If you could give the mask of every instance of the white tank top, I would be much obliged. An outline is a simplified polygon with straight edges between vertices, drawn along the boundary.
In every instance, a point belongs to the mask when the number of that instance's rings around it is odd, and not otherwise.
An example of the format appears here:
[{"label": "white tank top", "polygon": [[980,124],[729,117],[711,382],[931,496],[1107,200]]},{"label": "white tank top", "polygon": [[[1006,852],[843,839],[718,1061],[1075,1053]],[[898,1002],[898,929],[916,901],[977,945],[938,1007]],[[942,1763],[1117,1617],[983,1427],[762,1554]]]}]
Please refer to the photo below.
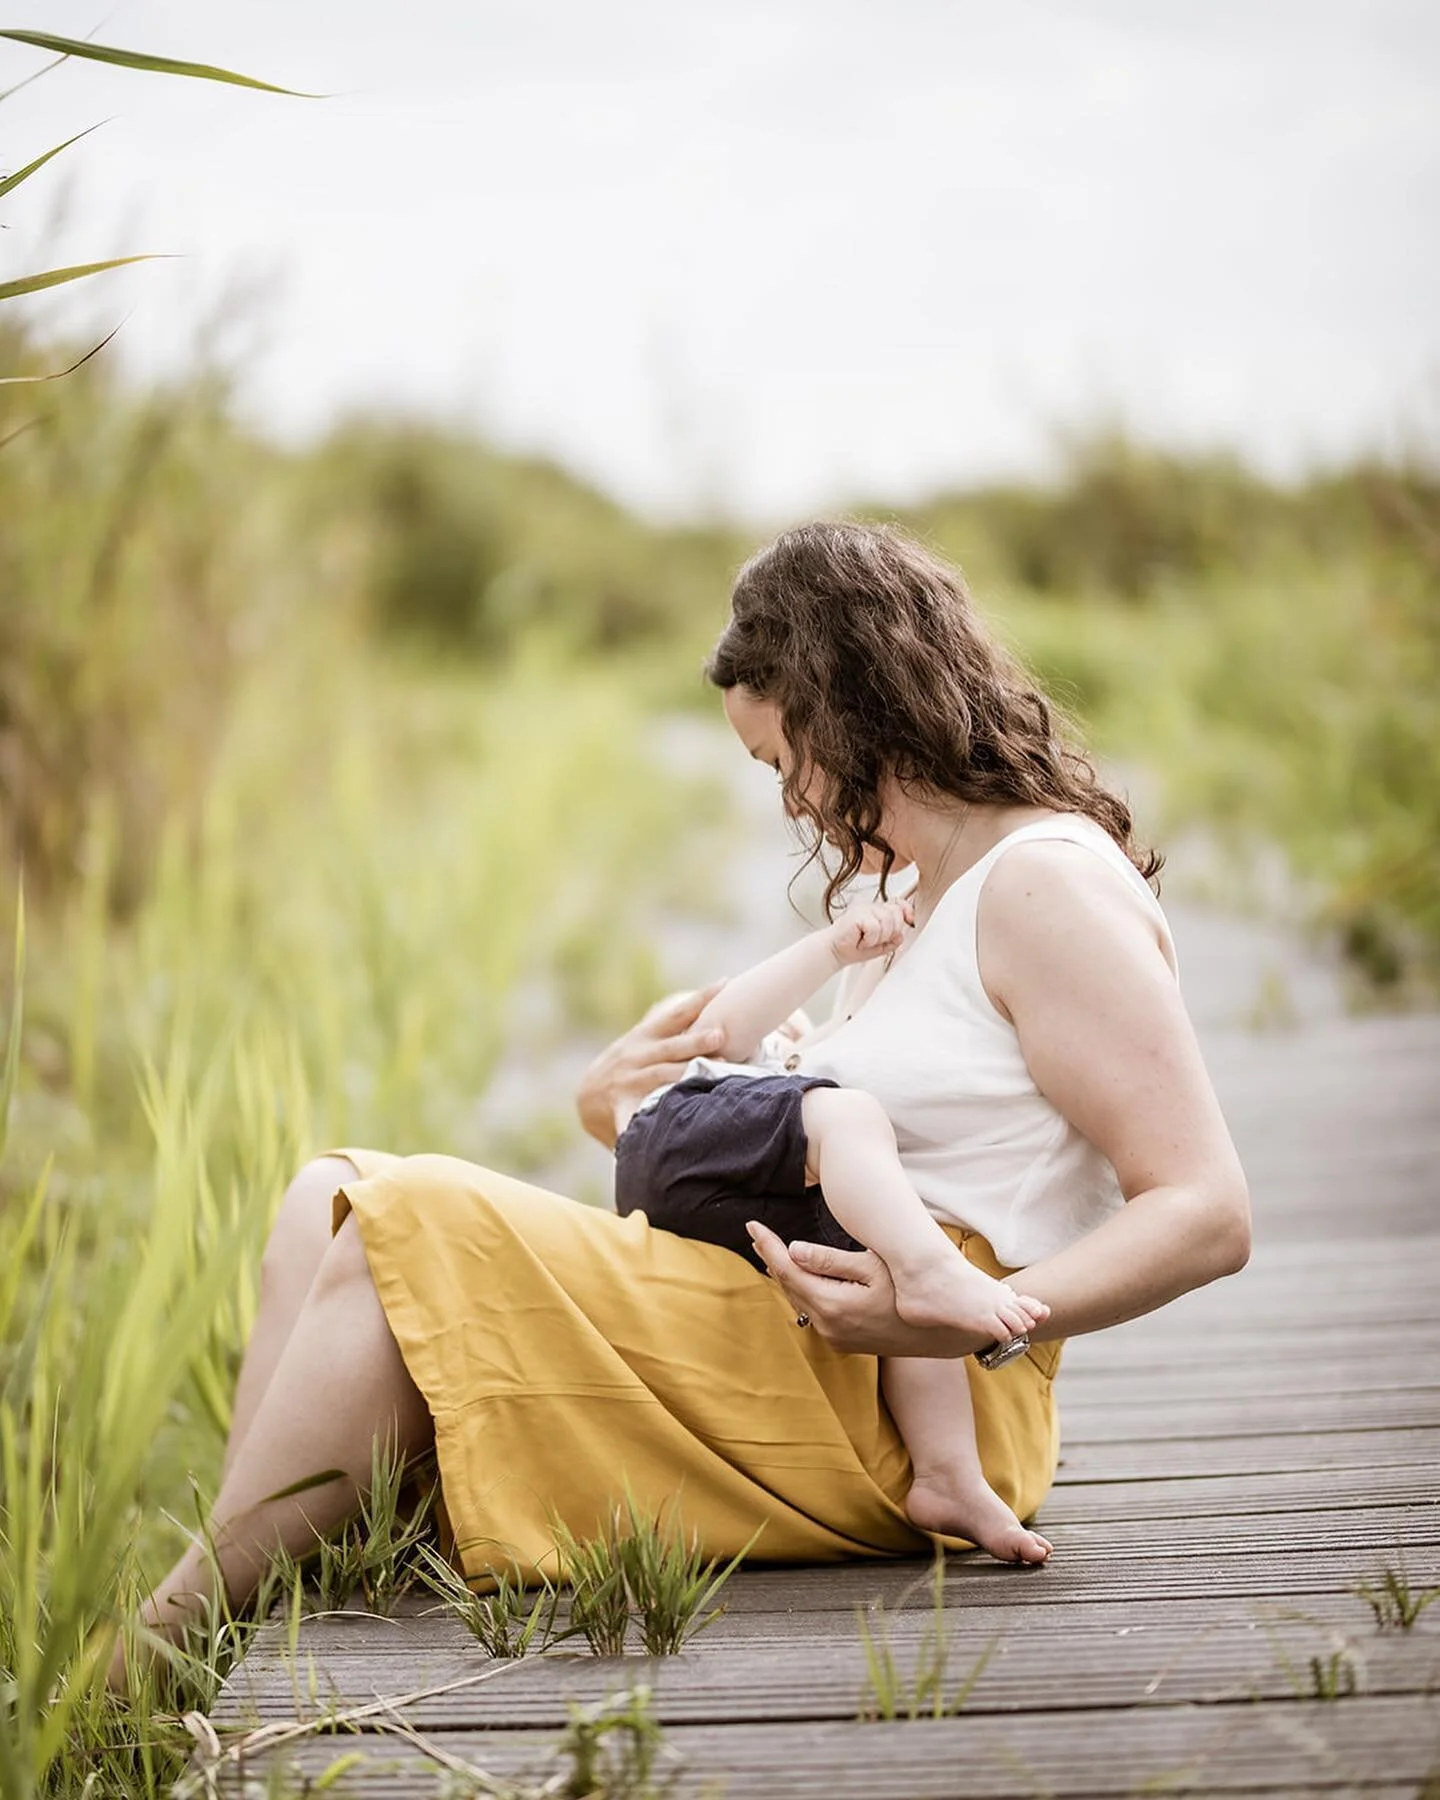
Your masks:
[{"label": "white tank top", "polygon": [[1085,846],[1104,859],[1144,898],[1174,958],[1167,924],[1149,885],[1102,827],[1079,815],[1059,815],[1012,831],[941,894],[930,919],[852,1019],[800,1054],[799,1069],[868,1091],[882,1104],[895,1130],[902,1166],[935,1217],[980,1232],[1006,1266],[1029,1265],[1074,1243],[1124,1203],[1113,1166],[1038,1090],[1022,1056],[1015,1028],[996,1011],[980,980],[976,936],[977,906],[986,878],[997,860],[1017,843],[1059,839]]}]

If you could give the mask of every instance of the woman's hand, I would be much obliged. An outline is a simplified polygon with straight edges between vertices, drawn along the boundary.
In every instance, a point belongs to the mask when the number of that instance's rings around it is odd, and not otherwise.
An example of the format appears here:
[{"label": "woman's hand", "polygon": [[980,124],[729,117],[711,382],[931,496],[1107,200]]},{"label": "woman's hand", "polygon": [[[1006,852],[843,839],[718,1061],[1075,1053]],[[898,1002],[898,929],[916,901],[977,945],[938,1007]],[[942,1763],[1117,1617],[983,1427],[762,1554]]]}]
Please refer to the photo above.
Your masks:
[{"label": "woman's hand", "polygon": [[852,1252],[800,1242],[788,1244],[756,1220],[746,1225],[754,1246],[799,1318],[805,1316],[826,1342],[842,1352],[939,1358],[964,1356],[984,1347],[989,1340],[970,1331],[946,1327],[917,1327],[906,1324],[896,1312],[894,1287],[886,1263],[872,1251]]},{"label": "woman's hand", "polygon": [[650,1008],[638,1023],[602,1051],[585,1071],[576,1094],[577,1112],[587,1133],[612,1150],[617,1137],[616,1120],[619,1113],[633,1111],[638,1102],[657,1087],[678,1080],[692,1057],[716,1053],[723,1045],[724,1033],[718,1029],[694,1031],[695,1021],[725,983],[716,982],[702,989],[670,996]]}]

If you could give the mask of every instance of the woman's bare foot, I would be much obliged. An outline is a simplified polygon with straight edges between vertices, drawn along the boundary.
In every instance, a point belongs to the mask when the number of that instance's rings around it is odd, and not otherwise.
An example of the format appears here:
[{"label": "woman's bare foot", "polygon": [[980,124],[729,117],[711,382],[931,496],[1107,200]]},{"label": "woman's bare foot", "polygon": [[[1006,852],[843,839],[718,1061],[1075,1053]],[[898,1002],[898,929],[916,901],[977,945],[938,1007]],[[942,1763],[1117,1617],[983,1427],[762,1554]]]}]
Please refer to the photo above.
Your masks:
[{"label": "woman's bare foot", "polygon": [[1053,1547],[1046,1538],[1024,1526],[1013,1511],[984,1482],[927,1472],[913,1482],[904,1507],[912,1523],[922,1530],[966,1538],[1001,1561],[1038,1564],[1048,1561]]},{"label": "woman's bare foot", "polygon": [[969,1263],[957,1247],[950,1245],[950,1251],[910,1266],[890,1265],[898,1313],[905,1322],[917,1326],[945,1326],[979,1332],[1003,1341],[1028,1331],[1048,1317],[1050,1307],[1033,1297],[1017,1294],[1012,1288]]}]

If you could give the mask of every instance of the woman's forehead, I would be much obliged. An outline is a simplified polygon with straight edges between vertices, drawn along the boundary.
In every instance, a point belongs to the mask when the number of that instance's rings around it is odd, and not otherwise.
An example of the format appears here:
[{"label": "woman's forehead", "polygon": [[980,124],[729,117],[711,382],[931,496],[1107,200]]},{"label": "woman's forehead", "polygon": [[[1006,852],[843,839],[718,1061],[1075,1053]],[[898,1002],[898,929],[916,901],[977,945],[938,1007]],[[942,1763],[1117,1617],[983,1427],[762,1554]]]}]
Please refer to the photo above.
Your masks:
[{"label": "woman's forehead", "polygon": [[726,715],[732,727],[751,753],[763,759],[774,753],[783,742],[779,711],[773,702],[762,698],[741,685],[724,691],[723,704]]}]

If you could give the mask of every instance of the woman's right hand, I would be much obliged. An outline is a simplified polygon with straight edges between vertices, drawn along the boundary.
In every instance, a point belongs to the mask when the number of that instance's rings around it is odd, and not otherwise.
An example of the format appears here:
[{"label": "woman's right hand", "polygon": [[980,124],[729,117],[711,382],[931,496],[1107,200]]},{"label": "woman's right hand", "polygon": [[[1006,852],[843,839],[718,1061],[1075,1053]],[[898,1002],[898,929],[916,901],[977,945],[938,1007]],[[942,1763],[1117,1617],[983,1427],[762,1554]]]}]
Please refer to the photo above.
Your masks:
[{"label": "woman's right hand", "polygon": [[612,1150],[616,1141],[616,1115],[632,1111],[641,1099],[655,1088],[680,1078],[687,1063],[697,1055],[713,1054],[723,1046],[724,1033],[717,1028],[701,1031],[694,1029],[696,1020],[725,983],[718,981],[702,989],[672,995],[652,1006],[634,1026],[604,1049],[583,1073],[575,1100],[582,1125],[588,1134]]},{"label": "woman's right hand", "polygon": [[915,1326],[902,1321],[896,1306],[895,1291],[888,1267],[874,1251],[848,1252],[835,1247],[795,1241],[788,1244],[762,1223],[751,1220],[746,1226],[756,1250],[796,1314],[797,1325],[803,1318],[831,1347],[848,1353],[935,1358],[963,1358],[989,1343],[988,1335],[950,1326]]}]

